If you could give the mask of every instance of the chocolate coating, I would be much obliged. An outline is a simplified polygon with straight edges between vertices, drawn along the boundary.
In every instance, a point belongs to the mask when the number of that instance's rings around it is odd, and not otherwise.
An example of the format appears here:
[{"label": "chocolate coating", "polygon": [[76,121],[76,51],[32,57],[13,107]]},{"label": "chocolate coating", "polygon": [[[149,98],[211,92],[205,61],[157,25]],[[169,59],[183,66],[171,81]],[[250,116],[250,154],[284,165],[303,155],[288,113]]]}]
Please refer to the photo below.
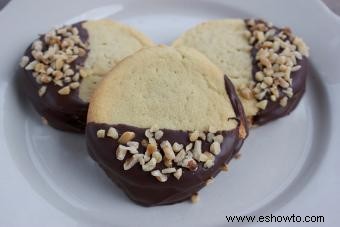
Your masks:
[{"label": "chocolate coating", "polygon": [[[264,110],[260,110],[252,119],[252,124],[257,125],[262,125],[269,122],[285,116],[290,114],[296,107],[302,98],[305,91],[306,85],[306,78],[309,72],[309,62],[307,58],[303,56],[302,60],[297,59],[297,65],[301,65],[301,69],[297,71],[291,73],[292,82],[293,96],[289,98],[286,106],[282,107],[279,102],[280,101],[272,102],[268,94],[266,95],[268,102],[267,106]],[[254,81],[256,81],[255,76],[256,72],[260,71],[260,70],[256,62],[256,55],[258,50],[254,45],[251,50],[252,62],[252,76]],[[275,29],[276,33],[277,34],[284,30],[274,26],[271,28]],[[254,20],[258,23],[267,23],[262,20]],[[284,95],[280,89],[280,96],[278,100],[284,96]]]},{"label": "chocolate coating", "polygon": [[[182,201],[187,199],[204,187],[208,179],[217,175],[220,171],[223,165],[231,160],[234,155],[238,152],[243,143],[244,139],[240,137],[239,132],[240,127],[242,124],[248,134],[248,129],[244,112],[241,104],[229,79],[225,75],[225,86],[236,115],[236,119],[239,123],[235,129],[228,131],[221,131],[216,133],[223,135],[224,139],[221,145],[221,153],[215,157],[215,165],[208,169],[203,167],[203,163],[198,163],[198,167],[197,171],[193,171],[183,168],[183,176],[178,180],[171,175],[165,183],[160,182],[148,172],[144,172],[139,164],[137,164],[129,170],[125,171],[122,166],[126,158],[122,161],[116,160],[115,152],[119,144],[111,138],[103,138],[99,139],[96,134],[99,129],[107,129],[110,127],[115,127],[120,135],[126,131],[131,131],[135,132],[136,136],[134,140],[140,142],[146,138],[144,134],[146,129],[121,124],[115,125],[92,123],[88,123],[86,129],[86,135],[88,151],[91,156],[104,170],[110,179],[118,185],[126,194],[133,201],[144,206],[149,206],[170,204]],[[161,129],[164,133],[163,137],[158,141],[158,144],[167,139],[172,145],[175,142],[185,145],[189,144],[188,131]],[[209,151],[210,142],[202,141],[202,151]],[[162,162],[157,164],[156,169],[161,169],[166,168]],[[146,148],[140,146],[140,150],[144,153]]]},{"label": "chocolate coating", "polygon": [[[31,72],[33,71],[26,71],[25,69],[21,69],[21,77],[23,81],[23,85],[22,88],[38,113],[47,120],[49,125],[60,130],[82,133],[85,131],[88,103],[83,101],[79,97],[79,89],[72,90],[69,95],[59,95],[58,90],[62,88],[52,83],[46,84],[47,88],[47,92],[41,97],[38,95],[38,91],[41,85],[37,83]],[[85,43],[88,41],[88,32],[81,26],[82,22],[71,25],[78,28],[81,40]],[[77,58],[74,62],[69,65],[74,71],[76,65],[84,66],[83,65],[87,57],[87,53],[85,56]],[[34,59],[31,53],[31,45],[25,50],[25,56],[29,57],[30,61],[34,60]],[[39,40],[43,40],[43,35],[41,35]],[[43,46],[44,51],[47,46]]]}]

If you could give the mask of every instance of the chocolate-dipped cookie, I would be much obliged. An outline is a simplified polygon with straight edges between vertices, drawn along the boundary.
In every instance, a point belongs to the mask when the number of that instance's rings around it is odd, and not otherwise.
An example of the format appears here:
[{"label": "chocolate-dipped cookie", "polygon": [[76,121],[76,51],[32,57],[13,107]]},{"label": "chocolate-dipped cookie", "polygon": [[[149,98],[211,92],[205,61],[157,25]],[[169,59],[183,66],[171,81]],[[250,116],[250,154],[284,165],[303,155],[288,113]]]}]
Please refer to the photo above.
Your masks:
[{"label": "chocolate-dipped cookie", "polygon": [[190,48],[177,48],[162,46],[157,46],[141,50],[120,62],[105,78],[96,89],[90,103],[86,129],[86,138],[89,154],[103,168],[106,173],[127,195],[132,200],[142,205],[147,206],[170,204],[182,201],[195,196],[198,191],[212,180],[226,165],[239,150],[248,132],[247,124],[243,109],[232,84],[219,68],[209,61],[204,55]]},{"label": "chocolate-dipped cookie", "polygon": [[308,73],[308,48],[301,38],[294,36],[289,28],[279,28],[261,20],[224,19],[205,22],[187,31],[172,44],[176,47],[183,46],[194,48],[207,56],[211,61],[217,65],[229,76],[235,87],[242,103],[246,114],[250,122],[255,125],[260,125],[284,116],[289,114],[296,106],[304,94],[306,77]]},{"label": "chocolate-dipped cookie", "polygon": [[24,72],[21,76],[24,86],[22,87],[38,113],[52,126],[58,129],[77,132],[83,132],[85,128],[89,99],[98,82],[102,79],[104,75],[114,67],[120,60],[144,47],[153,45],[152,41],[139,32],[125,25],[105,19],[96,21],[86,21],[52,30],[46,34],[41,36],[28,47],[20,64]]}]

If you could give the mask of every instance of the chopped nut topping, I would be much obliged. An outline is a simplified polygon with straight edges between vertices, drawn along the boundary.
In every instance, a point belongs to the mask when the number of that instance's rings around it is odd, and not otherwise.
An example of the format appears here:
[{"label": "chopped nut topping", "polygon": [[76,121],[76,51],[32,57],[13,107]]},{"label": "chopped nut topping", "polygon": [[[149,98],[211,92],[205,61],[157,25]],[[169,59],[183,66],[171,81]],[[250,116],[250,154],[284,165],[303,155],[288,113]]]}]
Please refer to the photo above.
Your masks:
[{"label": "chopped nut topping", "polygon": [[138,161],[138,156],[133,155],[133,156],[128,159],[124,162],[123,167],[124,170],[128,170],[132,168]]},{"label": "chopped nut topping", "polygon": [[145,136],[148,138],[153,138],[153,134],[150,129],[147,129],[145,132]]},{"label": "chopped nut topping", "polygon": [[200,199],[199,198],[198,193],[196,193],[192,195],[191,198],[191,202],[194,203],[198,203]]},{"label": "chopped nut topping", "polygon": [[[168,179],[169,174],[173,175],[176,179],[180,179],[183,173],[183,169],[179,167],[183,167],[191,171],[196,171],[198,168],[198,163],[201,162],[204,168],[210,168],[214,165],[215,157],[214,155],[218,155],[221,150],[221,144],[223,140],[223,136],[212,133],[204,134],[206,133],[198,133],[198,138],[192,143],[187,144],[185,148],[183,144],[175,142],[172,144],[167,140],[165,140],[160,143],[160,147],[164,153],[164,155],[157,149],[158,145],[156,140],[152,137],[160,131],[157,127],[145,130],[145,137],[149,136],[149,143],[145,138],[141,141],[143,153],[139,153],[139,142],[133,140],[136,136],[134,132],[126,131],[119,138],[117,130],[113,127],[110,127],[107,131],[104,129],[97,130],[97,136],[102,139],[106,136],[118,140],[119,145],[116,150],[116,158],[119,160],[124,162],[123,166],[124,170],[130,170],[137,162],[141,166],[143,171],[149,172],[159,180],[159,181],[164,182]],[[211,153],[207,151],[202,152],[202,140],[198,139],[207,139],[207,138],[211,140]],[[166,168],[160,170],[154,169],[157,167],[157,163],[161,163],[161,161]],[[129,153],[130,157],[126,158]]]},{"label": "chopped nut topping", "polygon": [[118,139],[118,133],[116,129],[112,127],[110,127],[107,133],[107,136],[112,138],[113,139]]},{"label": "chopped nut topping", "polygon": [[130,141],[134,139],[135,137],[135,133],[133,132],[124,132],[121,136],[118,141],[118,143],[123,144],[125,144]]},{"label": "chopped nut topping", "polygon": [[206,168],[210,168],[214,165],[214,161],[210,159],[209,159],[204,163],[204,167]]},{"label": "chopped nut topping", "polygon": [[176,151],[176,153],[183,149],[183,145],[176,142],[175,142],[172,147],[175,153]]},{"label": "chopped nut topping", "polygon": [[74,82],[70,83],[71,90],[72,89],[77,89],[80,85],[80,83],[78,82]]},{"label": "chopped nut topping", "polygon": [[249,88],[242,88],[244,89],[240,89],[240,93],[242,97],[248,100],[249,100],[253,97],[252,92]]},{"label": "chopped nut topping", "polygon": [[205,139],[206,141],[206,134],[204,132],[200,132],[199,134],[199,138],[204,141]]},{"label": "chopped nut topping", "polygon": [[194,146],[193,152],[193,156],[195,160],[200,161],[200,156],[202,153],[202,141],[198,140],[196,140]]},{"label": "chopped nut topping", "polygon": [[127,151],[127,150],[124,146],[120,145],[119,145],[116,151],[116,158],[119,160],[123,160],[125,158]]},{"label": "chopped nut topping", "polygon": [[164,131],[159,130],[155,132],[155,139],[158,140],[162,138],[164,133],[162,132]]},{"label": "chopped nut topping", "polygon": [[157,163],[160,163],[161,162],[163,158],[160,152],[158,151],[156,151],[152,153],[152,158],[155,158]]},{"label": "chopped nut topping", "polygon": [[241,123],[239,127],[239,138],[244,139],[247,137],[247,132],[245,126]]},{"label": "chopped nut topping", "polygon": [[[58,91],[58,94],[63,95],[67,95],[71,92],[70,88],[76,90],[79,86],[79,73],[74,72],[73,68],[82,68],[78,65],[72,65],[72,69],[69,64],[75,62],[78,58],[86,55],[87,46],[82,42],[79,36],[79,31],[75,27],[69,26],[65,26],[61,28],[53,30],[44,35],[41,39],[34,41],[31,47],[31,56],[34,59],[30,62],[30,56],[25,56],[21,59],[20,66],[25,68],[28,71],[32,71],[32,74],[38,84],[42,83],[47,84],[52,82],[61,87],[65,87]],[[71,76],[75,74],[78,76],[70,78],[67,76]],[[78,32],[71,32],[73,31],[78,31]],[[66,83],[66,87],[63,83]]]},{"label": "chopped nut topping", "polygon": [[210,132],[207,134],[207,141],[211,143],[212,141],[213,143],[214,134]]},{"label": "chopped nut topping", "polygon": [[48,125],[48,121],[45,117],[41,117],[42,122],[44,125]]},{"label": "chopped nut topping", "polygon": [[161,182],[166,182],[168,178],[167,175],[162,174],[159,170],[155,170],[151,172],[151,175],[156,177],[157,180]]},{"label": "chopped nut topping", "polygon": [[182,149],[180,152],[178,152],[174,160],[175,163],[179,163],[180,162],[185,158],[186,154],[185,150]]},{"label": "chopped nut topping", "polygon": [[38,92],[38,95],[41,97],[42,96],[46,93],[47,87],[48,86],[44,86],[40,87],[40,88]]},{"label": "chopped nut topping", "polygon": [[285,107],[287,104],[288,98],[287,97],[283,97],[280,101],[280,105],[283,107]]},{"label": "chopped nut topping", "polygon": [[173,166],[173,164],[172,160],[168,159],[164,156],[163,158],[163,162],[165,166],[169,168]]},{"label": "chopped nut topping", "polygon": [[206,162],[209,158],[206,154],[202,153],[201,152],[199,159],[200,162]]},{"label": "chopped nut topping", "polygon": [[175,159],[175,154],[169,141],[164,141],[160,144],[162,145],[160,145],[164,152],[165,156],[168,160],[172,160]]},{"label": "chopped nut topping", "polygon": [[206,185],[208,185],[212,183],[213,183],[214,180],[212,176],[211,178],[210,178],[206,181]]},{"label": "chopped nut topping", "polygon": [[139,142],[135,141],[129,141],[128,143],[127,141],[127,146],[132,147],[136,149],[140,148],[139,147]]},{"label": "chopped nut topping", "polygon": [[58,90],[58,93],[61,95],[66,95],[70,94],[71,89],[70,88],[69,86],[66,86]]},{"label": "chopped nut topping", "polygon": [[105,130],[103,129],[99,129],[97,132],[97,137],[100,138],[105,138]]},{"label": "chopped nut topping", "polygon": [[228,165],[227,164],[224,164],[221,166],[221,170],[224,171],[228,171]]},{"label": "chopped nut topping", "polygon": [[216,142],[213,142],[210,146],[210,150],[214,155],[218,155],[221,151],[221,148],[220,143],[219,143],[215,141]]},{"label": "chopped nut topping", "polygon": [[193,143],[189,143],[185,148],[185,152],[186,150],[187,152],[191,150],[193,147]]},{"label": "chopped nut topping", "polygon": [[223,141],[223,136],[221,135],[217,135],[213,137],[213,139],[216,143],[217,142],[221,144]]},{"label": "chopped nut topping", "polygon": [[20,67],[24,68],[29,62],[29,57],[28,56],[24,56],[21,58],[20,65],[19,63]]},{"label": "chopped nut topping", "polygon": [[291,29],[285,28],[280,30],[275,28],[270,24],[262,21],[247,20],[246,23],[248,29],[245,35],[249,42],[256,50],[256,54],[255,58],[259,71],[255,73],[255,83],[249,83],[248,87],[245,87],[239,90],[242,97],[246,99],[250,99],[252,94],[259,101],[255,106],[262,110],[266,109],[268,101],[275,102],[280,99],[280,106],[286,106],[289,98],[292,98],[294,94],[292,90],[286,91],[292,88],[292,74],[302,67],[298,64],[298,60],[302,60],[304,57],[308,57],[308,48],[301,38],[294,36],[290,30]]},{"label": "chopped nut topping", "polygon": [[154,125],[150,128],[150,132],[154,133],[159,130],[159,129],[158,125]]},{"label": "chopped nut topping", "polygon": [[183,172],[182,168],[178,168],[180,169],[177,169],[175,173],[173,174],[176,179],[179,180],[181,177],[183,173]]},{"label": "chopped nut topping", "polygon": [[155,158],[151,158],[150,161],[143,165],[142,166],[143,171],[147,171],[148,172],[153,170],[156,166],[157,162]]},{"label": "chopped nut topping", "polygon": [[176,168],[172,168],[174,167],[170,168],[162,169],[161,173],[162,172],[164,174],[175,173],[176,172]]},{"label": "chopped nut topping", "polygon": [[183,167],[187,168],[191,171],[196,171],[198,167],[197,163],[194,159],[188,158],[190,159],[184,159],[182,165]]},{"label": "chopped nut topping", "polygon": [[191,142],[192,142],[196,141],[199,137],[199,131],[195,131],[191,133],[190,134],[189,138]]}]

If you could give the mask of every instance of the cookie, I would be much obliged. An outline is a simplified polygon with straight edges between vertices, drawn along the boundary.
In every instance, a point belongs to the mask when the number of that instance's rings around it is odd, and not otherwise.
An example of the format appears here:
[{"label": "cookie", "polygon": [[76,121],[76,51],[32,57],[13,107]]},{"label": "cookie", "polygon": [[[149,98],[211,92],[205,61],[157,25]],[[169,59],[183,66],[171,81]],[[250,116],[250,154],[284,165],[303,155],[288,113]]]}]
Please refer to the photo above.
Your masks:
[{"label": "cookie", "polygon": [[41,36],[28,47],[20,63],[24,71],[21,77],[24,86],[23,87],[29,99],[39,114],[52,126],[58,129],[76,132],[84,132],[88,107],[89,99],[98,82],[121,60],[127,56],[146,46],[154,45],[152,41],[139,32],[125,25],[105,19],[106,20],[86,21],[52,30],[46,34]]},{"label": "cookie", "polygon": [[204,54],[214,63],[219,66],[226,75],[230,78],[234,85],[244,107],[245,112],[250,122],[255,125],[261,125],[289,114],[296,107],[303,95],[305,90],[306,77],[308,73],[308,48],[301,38],[294,35],[289,28],[278,28],[267,22],[260,20],[225,19],[205,22],[187,31],[174,42],[173,46],[177,47],[184,46],[194,48]]},{"label": "cookie", "polygon": [[219,68],[213,64],[203,55],[193,49],[158,46],[141,50],[120,62],[106,77],[97,88],[90,102],[86,131],[86,139],[89,153],[104,170],[109,177],[134,201],[145,206],[149,206],[176,203],[187,199],[194,195],[203,187],[225,167],[227,162],[238,152],[248,132],[247,124],[243,109],[232,84]]}]

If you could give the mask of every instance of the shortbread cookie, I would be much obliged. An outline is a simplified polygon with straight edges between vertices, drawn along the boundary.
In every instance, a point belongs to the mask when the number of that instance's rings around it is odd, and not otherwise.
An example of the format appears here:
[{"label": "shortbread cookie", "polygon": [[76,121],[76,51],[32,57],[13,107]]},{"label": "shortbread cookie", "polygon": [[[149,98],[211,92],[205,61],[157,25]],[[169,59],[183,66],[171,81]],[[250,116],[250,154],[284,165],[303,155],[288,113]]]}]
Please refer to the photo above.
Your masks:
[{"label": "shortbread cookie", "polygon": [[159,46],[144,49],[125,59],[114,68],[100,84],[96,90],[90,102],[86,135],[88,149],[90,154],[105,171],[108,176],[135,202],[147,206],[175,203],[189,198],[197,192],[214,178],[226,164],[239,150],[248,132],[245,115],[231,82],[218,67],[213,64],[203,55],[193,49]]},{"label": "shortbread cookie", "polygon": [[89,21],[83,22],[53,30],[42,36],[37,40],[27,49],[23,58],[20,64],[24,71],[23,79],[24,86],[23,88],[36,109],[45,120],[47,120],[48,124],[56,128],[69,131],[83,132],[85,128],[89,97],[97,84],[107,72],[111,70],[120,60],[144,47],[153,45],[152,41],[139,32],[129,27],[110,20],[100,20],[96,21]]},{"label": "shortbread cookie", "polygon": [[302,39],[293,35],[289,28],[285,28],[281,29],[274,26],[261,20],[225,19],[205,22],[187,31],[172,44],[176,47],[184,46],[194,48],[204,54],[214,63],[220,67],[223,71],[232,81],[238,93],[248,118],[254,125],[260,125],[289,114],[296,106],[304,94],[305,88],[305,82],[308,71],[307,59],[308,55],[308,49]]}]

